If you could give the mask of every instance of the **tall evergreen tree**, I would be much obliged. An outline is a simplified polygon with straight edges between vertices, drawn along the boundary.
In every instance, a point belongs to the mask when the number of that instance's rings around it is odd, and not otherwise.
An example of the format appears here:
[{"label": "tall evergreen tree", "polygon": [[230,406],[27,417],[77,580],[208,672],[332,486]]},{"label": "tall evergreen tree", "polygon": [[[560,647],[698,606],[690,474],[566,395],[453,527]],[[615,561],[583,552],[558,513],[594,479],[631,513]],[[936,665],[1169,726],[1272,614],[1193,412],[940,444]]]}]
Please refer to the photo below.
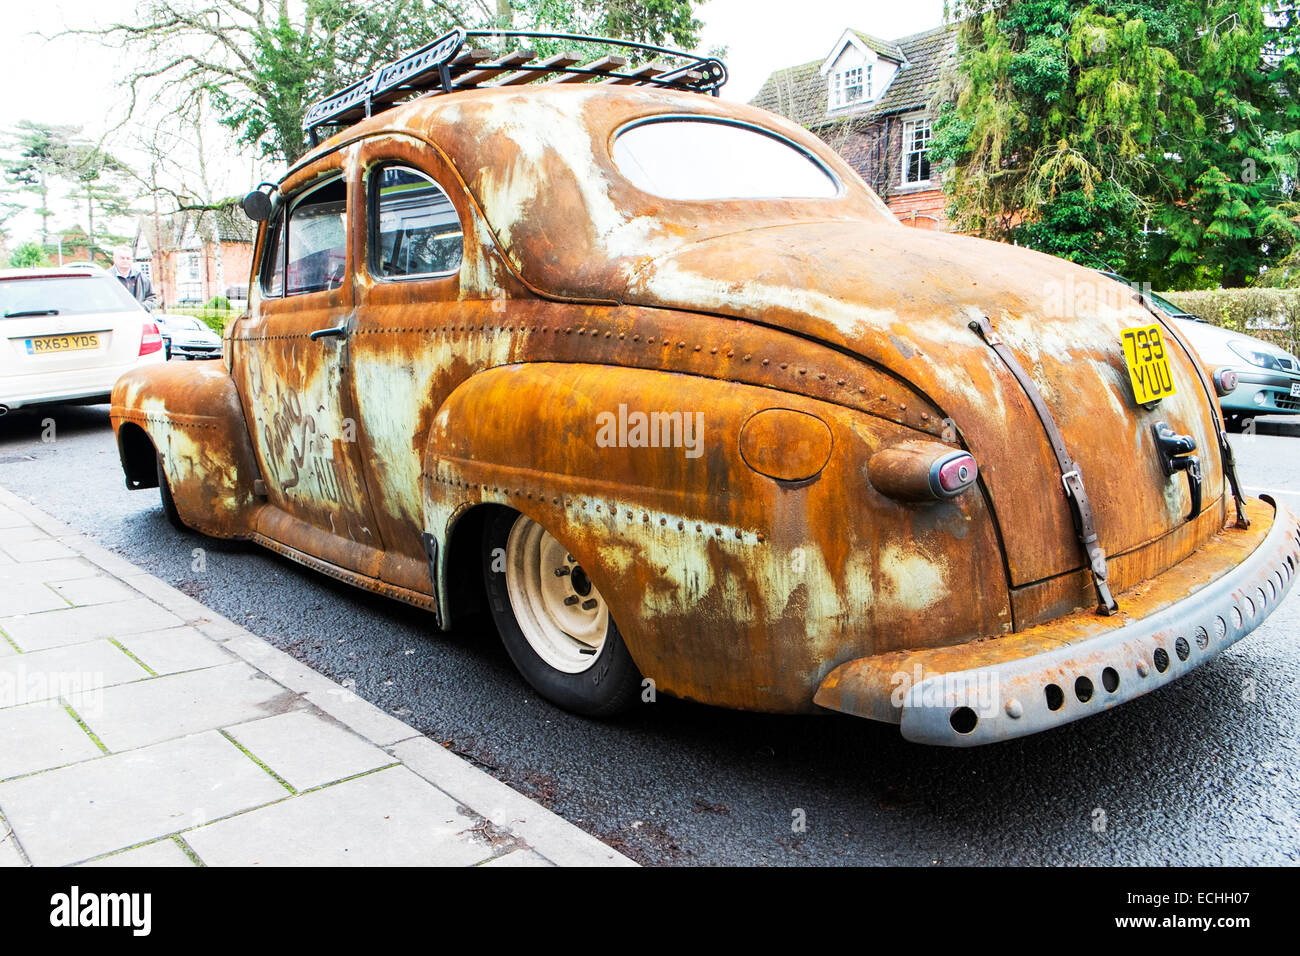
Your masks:
[{"label": "tall evergreen tree", "polygon": [[1293,188],[1296,153],[1295,47],[1269,58],[1281,31],[1263,16],[1258,0],[958,0],[960,67],[966,78],[953,102],[940,105],[933,155],[953,165],[947,183],[957,226],[991,237],[1014,241],[1084,263],[1122,270],[1162,285],[1244,284],[1287,255],[1300,239]]}]

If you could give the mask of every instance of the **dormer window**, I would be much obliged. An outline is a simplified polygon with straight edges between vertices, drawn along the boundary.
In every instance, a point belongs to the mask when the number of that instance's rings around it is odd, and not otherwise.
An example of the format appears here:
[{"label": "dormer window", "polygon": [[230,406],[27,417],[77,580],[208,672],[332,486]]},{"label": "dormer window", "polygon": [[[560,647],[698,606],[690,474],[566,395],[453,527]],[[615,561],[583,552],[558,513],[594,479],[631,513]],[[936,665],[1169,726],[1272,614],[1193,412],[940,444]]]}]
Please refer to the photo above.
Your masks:
[{"label": "dormer window", "polygon": [[871,98],[871,65],[867,64],[831,73],[830,109],[840,109]]}]

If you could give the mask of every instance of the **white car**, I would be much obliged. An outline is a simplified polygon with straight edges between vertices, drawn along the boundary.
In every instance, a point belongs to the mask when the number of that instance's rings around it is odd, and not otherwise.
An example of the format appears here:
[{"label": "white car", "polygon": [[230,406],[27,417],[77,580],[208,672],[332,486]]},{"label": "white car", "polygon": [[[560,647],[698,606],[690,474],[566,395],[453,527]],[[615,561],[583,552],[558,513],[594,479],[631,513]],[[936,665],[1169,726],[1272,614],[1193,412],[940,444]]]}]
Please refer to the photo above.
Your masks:
[{"label": "white car", "polygon": [[60,403],[92,404],[108,401],[113,384],[121,374],[140,366],[164,362],[162,337],[151,316],[118,280],[105,273],[84,268],[0,270],[0,415],[24,406]]}]

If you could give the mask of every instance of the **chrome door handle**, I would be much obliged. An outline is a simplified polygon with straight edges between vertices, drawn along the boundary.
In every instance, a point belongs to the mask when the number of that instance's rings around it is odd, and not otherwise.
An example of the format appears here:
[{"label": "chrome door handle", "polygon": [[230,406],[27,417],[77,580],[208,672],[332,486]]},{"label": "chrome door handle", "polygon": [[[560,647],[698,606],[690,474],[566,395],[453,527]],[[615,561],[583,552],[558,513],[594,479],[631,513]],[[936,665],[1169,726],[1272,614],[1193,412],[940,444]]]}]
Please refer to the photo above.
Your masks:
[{"label": "chrome door handle", "polygon": [[309,335],[310,340],[315,341],[321,338],[328,337],[345,337],[348,331],[346,321],[346,319],[337,326],[312,331]]}]

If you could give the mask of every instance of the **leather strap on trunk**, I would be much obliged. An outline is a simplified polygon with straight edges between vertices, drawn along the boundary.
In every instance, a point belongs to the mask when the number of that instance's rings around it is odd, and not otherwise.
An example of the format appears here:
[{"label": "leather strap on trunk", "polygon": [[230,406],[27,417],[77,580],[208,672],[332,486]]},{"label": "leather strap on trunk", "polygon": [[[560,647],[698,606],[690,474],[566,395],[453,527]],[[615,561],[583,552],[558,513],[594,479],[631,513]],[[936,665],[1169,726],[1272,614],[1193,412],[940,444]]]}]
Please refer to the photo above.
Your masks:
[{"label": "leather strap on trunk", "polygon": [[1109,589],[1107,560],[1096,533],[1094,513],[1083,482],[1080,468],[1070,455],[1061,432],[1036,385],[998,334],[993,330],[987,317],[981,316],[968,324],[996,353],[1019,384],[1038,416],[1060,467],[1062,487],[1070,507],[1077,537],[1091,573],[1098,600],[1098,613],[1108,616],[1118,611],[1118,606]]}]

